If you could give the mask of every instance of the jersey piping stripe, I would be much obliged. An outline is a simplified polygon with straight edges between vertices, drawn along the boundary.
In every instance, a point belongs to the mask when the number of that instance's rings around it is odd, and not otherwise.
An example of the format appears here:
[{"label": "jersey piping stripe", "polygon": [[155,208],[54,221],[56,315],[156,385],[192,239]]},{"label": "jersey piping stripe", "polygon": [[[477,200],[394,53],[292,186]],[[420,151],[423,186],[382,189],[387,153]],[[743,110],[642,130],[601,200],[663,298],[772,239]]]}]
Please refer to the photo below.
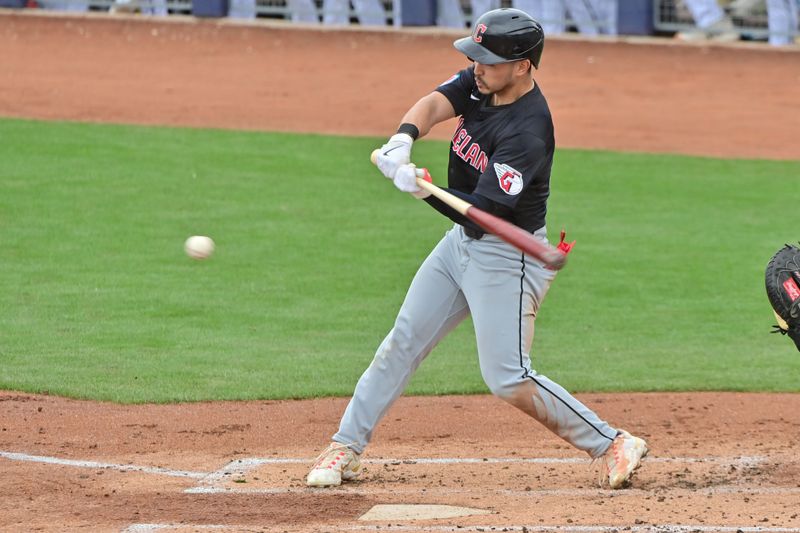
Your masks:
[{"label": "jersey piping stripe", "polygon": [[608,440],[613,442],[616,436],[614,437],[610,437],[606,435],[601,431],[596,426],[592,424],[572,407],[569,403],[550,390],[539,381],[532,375],[528,374],[527,377],[533,381],[537,386],[543,389],[562,403],[571,411],[604,438],[608,439]]},{"label": "jersey piping stripe", "polygon": [[524,282],[525,274],[525,255],[522,253],[521,260],[520,293],[519,300],[519,313],[518,317],[519,329],[518,345],[519,349],[519,364],[523,371],[523,376],[532,380],[537,386],[546,391],[552,396],[558,400],[577,416],[604,438],[613,442],[615,437],[609,437],[601,431],[578,412],[566,401],[549,389],[532,375],[528,371],[523,362],[522,335],[523,311]]},{"label": "jersey piping stripe", "polygon": [[523,252],[521,256],[521,265],[520,286],[519,297],[518,320],[518,341],[519,363],[524,372],[523,377],[527,377],[527,370],[523,363],[523,340],[522,335],[523,313],[524,282],[525,274],[525,256]]}]

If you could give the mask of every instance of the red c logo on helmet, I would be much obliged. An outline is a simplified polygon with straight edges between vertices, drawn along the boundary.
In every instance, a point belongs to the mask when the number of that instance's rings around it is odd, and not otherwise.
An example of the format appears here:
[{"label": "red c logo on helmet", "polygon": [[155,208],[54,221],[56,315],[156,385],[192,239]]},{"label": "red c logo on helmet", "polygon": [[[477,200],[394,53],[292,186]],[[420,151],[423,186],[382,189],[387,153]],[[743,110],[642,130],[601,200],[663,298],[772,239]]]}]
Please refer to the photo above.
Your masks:
[{"label": "red c logo on helmet", "polygon": [[478,43],[482,42],[483,35],[486,31],[487,30],[487,26],[483,24],[477,24],[475,33],[473,37],[473,40]]}]

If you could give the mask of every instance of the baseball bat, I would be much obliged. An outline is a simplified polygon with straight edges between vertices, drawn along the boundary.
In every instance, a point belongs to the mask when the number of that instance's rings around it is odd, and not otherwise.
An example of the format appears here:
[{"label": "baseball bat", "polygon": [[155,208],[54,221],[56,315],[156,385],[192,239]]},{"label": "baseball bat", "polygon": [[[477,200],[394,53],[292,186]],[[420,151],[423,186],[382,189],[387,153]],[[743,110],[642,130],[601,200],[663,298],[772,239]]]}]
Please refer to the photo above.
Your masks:
[{"label": "baseball bat", "polygon": [[[482,210],[442,189],[425,179],[426,175],[430,180],[430,175],[426,168],[416,168],[417,185],[478,225],[487,232],[495,235],[504,241],[542,262],[549,268],[553,270],[560,270],[566,263],[566,254],[542,241],[529,232],[507,221]],[[371,155],[372,164],[376,163],[379,150],[374,150]]]}]

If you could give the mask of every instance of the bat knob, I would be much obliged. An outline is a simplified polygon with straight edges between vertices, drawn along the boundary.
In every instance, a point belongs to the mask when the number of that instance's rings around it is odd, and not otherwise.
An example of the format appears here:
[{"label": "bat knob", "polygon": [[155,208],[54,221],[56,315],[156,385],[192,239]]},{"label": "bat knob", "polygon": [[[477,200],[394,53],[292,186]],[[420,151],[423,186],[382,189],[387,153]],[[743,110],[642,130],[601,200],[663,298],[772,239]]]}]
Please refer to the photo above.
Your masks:
[{"label": "bat knob", "polygon": [[548,253],[545,259],[547,263],[547,267],[551,270],[557,271],[562,269],[565,265],[567,260],[567,256],[564,252],[557,250],[553,250]]}]

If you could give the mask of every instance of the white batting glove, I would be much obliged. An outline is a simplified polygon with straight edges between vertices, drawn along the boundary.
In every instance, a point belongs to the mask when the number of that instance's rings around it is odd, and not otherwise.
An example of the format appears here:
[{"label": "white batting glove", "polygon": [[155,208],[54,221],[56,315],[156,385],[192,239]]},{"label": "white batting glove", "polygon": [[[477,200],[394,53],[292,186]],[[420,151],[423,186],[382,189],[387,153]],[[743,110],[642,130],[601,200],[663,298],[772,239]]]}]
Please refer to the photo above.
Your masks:
[{"label": "white batting glove", "polygon": [[401,191],[411,193],[416,199],[423,199],[430,195],[428,191],[419,187],[417,184],[417,170],[415,164],[406,164],[400,166],[396,172],[393,181],[394,185]]},{"label": "white batting glove", "polygon": [[394,134],[380,149],[375,163],[387,179],[394,179],[395,174],[401,165],[406,165],[410,163],[410,155],[413,139],[410,135],[403,133]]}]

